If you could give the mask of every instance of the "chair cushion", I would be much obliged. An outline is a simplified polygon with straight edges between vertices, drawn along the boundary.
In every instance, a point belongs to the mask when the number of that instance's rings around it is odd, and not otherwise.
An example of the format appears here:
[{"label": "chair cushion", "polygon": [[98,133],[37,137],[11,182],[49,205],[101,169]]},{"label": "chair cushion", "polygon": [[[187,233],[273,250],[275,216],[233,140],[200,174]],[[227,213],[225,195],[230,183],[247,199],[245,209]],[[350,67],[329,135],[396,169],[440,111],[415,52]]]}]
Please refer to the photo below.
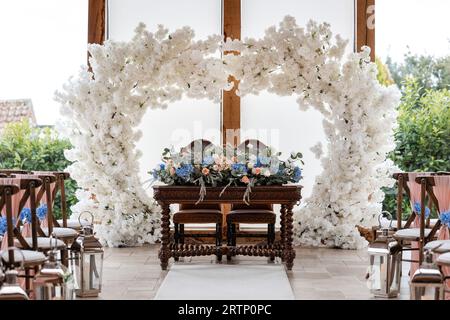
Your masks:
[{"label": "chair cushion", "polygon": [[173,222],[178,224],[199,223],[222,223],[222,216],[221,211],[217,210],[197,209],[190,209],[188,210],[181,210],[173,215]]},{"label": "chair cushion", "polygon": [[[412,241],[419,240],[420,236],[420,229],[418,228],[409,228],[407,229],[403,229],[396,231],[393,237],[398,240],[410,240]],[[430,233],[432,229],[425,229],[424,233],[426,238]]]},{"label": "chair cushion", "polygon": [[[74,238],[78,236],[78,232],[75,230],[71,228],[54,227],[53,230],[53,232],[57,238]],[[42,228],[42,230],[46,236],[50,236],[48,234],[48,228]]]},{"label": "chair cushion", "polygon": [[440,253],[445,253],[450,252],[450,240],[437,240],[429,242],[424,246],[425,251],[426,250],[432,250],[433,252]]},{"label": "chair cushion", "polygon": [[246,210],[234,210],[229,212],[227,216],[227,223],[239,223],[260,224],[274,224],[276,220],[276,216],[274,212],[269,210],[256,210],[248,209]]},{"label": "chair cushion", "polygon": [[[49,250],[53,247],[55,247],[55,240],[56,242],[56,248],[59,250],[65,249],[66,247],[65,243],[62,241],[58,239],[53,239],[45,237],[38,237],[37,240],[38,244],[38,248],[42,250]],[[32,247],[32,237],[27,237],[29,238],[25,238],[25,240],[30,247]],[[16,238],[15,240],[15,244],[18,248],[22,247],[20,243]],[[51,241],[51,245],[53,246],[50,246],[50,240]]]},{"label": "chair cushion", "polygon": [[438,269],[426,269],[418,268],[411,279],[412,284],[413,283],[442,283],[443,279],[442,275]]},{"label": "chair cushion", "polygon": [[449,252],[439,255],[437,259],[436,260],[437,264],[440,265],[450,266],[450,252]]},{"label": "chair cushion", "polygon": [[[17,262],[22,262],[24,257],[25,261],[24,264],[25,266],[36,265],[44,263],[46,260],[46,256],[41,252],[29,250],[21,250],[22,254],[16,250],[14,250],[14,261]],[[9,255],[8,251],[4,251],[2,254],[1,258],[7,263],[9,262]]]},{"label": "chair cushion", "polygon": [[[79,223],[78,219],[67,219],[67,226],[68,228],[77,229],[81,229],[82,226],[85,226],[90,224],[89,221],[87,221],[83,219],[81,221],[82,224]],[[62,228],[63,224],[63,220],[61,219],[56,221],[58,222],[58,223]]]}]

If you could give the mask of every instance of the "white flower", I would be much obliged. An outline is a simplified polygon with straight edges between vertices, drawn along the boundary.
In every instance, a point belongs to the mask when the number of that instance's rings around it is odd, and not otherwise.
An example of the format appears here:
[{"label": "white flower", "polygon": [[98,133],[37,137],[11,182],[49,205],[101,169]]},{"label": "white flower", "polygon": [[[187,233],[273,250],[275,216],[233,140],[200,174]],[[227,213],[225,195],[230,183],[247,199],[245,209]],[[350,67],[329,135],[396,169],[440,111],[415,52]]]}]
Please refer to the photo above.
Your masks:
[{"label": "white flower", "polygon": [[[163,108],[185,96],[192,98],[208,98],[214,101],[220,100],[222,90],[230,90],[229,74],[239,80],[238,95],[258,94],[262,89],[282,96],[294,95],[301,110],[313,107],[324,115],[323,127],[328,142],[325,157],[319,144],[310,149],[320,158],[324,170],[317,178],[310,196],[295,216],[295,242],[299,244],[348,248],[358,248],[366,244],[354,227],[357,223],[370,226],[376,223],[377,213],[381,211],[382,187],[392,185],[392,164],[385,162],[386,156],[394,147],[393,130],[396,120],[395,108],[399,102],[400,92],[394,87],[387,88],[380,85],[376,78],[376,66],[370,62],[370,48],[364,48],[363,52],[350,54],[344,61],[343,56],[347,42],[337,35],[333,40],[330,25],[310,21],[305,28],[298,27],[293,17],[286,17],[278,26],[269,28],[261,39],[234,40],[220,43],[221,35],[212,36],[202,41],[195,41],[193,29],[185,27],[170,34],[162,25],[153,33],[148,32],[142,23],[137,27],[133,39],[127,42],[106,41],[104,45],[90,45],[92,73],[84,65],[77,78],[70,79],[56,95],[66,120],[60,129],[74,147],[64,153],[72,163],[68,170],[79,186],[76,196],[79,201],[72,209],[75,214],[86,210],[92,212],[99,223],[95,229],[102,242],[110,246],[133,245],[157,241],[160,236],[160,207],[146,194],[138,175],[138,159],[141,153],[134,151],[141,134],[133,131],[149,108]],[[238,50],[240,55],[229,54],[219,57],[219,50]],[[268,176],[277,170],[276,165],[262,172]],[[256,162],[256,155],[250,154],[250,162]],[[218,166],[221,159],[214,159]]]}]

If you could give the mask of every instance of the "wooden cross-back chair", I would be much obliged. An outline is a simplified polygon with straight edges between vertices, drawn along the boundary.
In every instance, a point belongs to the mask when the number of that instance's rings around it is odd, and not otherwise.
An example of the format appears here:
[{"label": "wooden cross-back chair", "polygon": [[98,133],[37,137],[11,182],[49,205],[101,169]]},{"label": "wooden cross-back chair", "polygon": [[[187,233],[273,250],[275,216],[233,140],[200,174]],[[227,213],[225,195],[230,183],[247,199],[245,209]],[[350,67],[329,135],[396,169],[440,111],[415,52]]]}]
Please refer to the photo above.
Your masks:
[{"label": "wooden cross-back chair", "polygon": [[[416,217],[417,216],[414,210],[412,210],[411,214],[404,224],[402,220],[403,210],[403,202],[404,194],[406,194],[407,198],[411,200],[411,195],[410,190],[408,185],[410,172],[403,172],[400,173],[394,173],[393,176],[397,181],[398,190],[397,191],[397,199],[396,203],[397,207],[397,215],[396,213],[397,221],[397,225],[396,226],[397,230],[410,228]],[[431,175],[431,172],[422,172],[424,173],[411,172],[411,173],[415,174],[426,175]],[[429,218],[427,221],[427,226],[429,223]]]},{"label": "wooden cross-back chair", "polygon": [[[231,207],[231,211],[226,215],[227,225],[227,241],[229,246],[236,246],[237,238],[240,237],[247,237],[256,238],[267,237],[267,245],[272,245],[275,240],[275,228],[276,216],[273,210],[273,204],[261,204],[255,205],[250,203],[249,205],[245,204],[233,204]],[[252,148],[256,150],[257,155],[263,154],[267,146],[261,141],[253,139],[248,139],[240,144],[237,149],[248,154],[250,151],[249,145],[252,145]],[[240,224],[267,224],[267,233],[255,232],[240,232],[236,226]],[[231,260],[231,254],[228,254],[226,259]],[[269,259],[274,260],[274,256]]]},{"label": "wooden cross-back chair", "polygon": [[[396,173],[394,176],[398,183],[397,202],[397,230],[394,234],[394,238],[398,241],[403,251],[418,251],[418,255],[417,259],[403,259],[401,260],[420,264],[423,260],[423,251],[424,247],[428,242],[433,241],[440,226],[439,218],[433,226],[430,225],[430,217],[425,217],[425,208],[427,202],[430,209],[434,206],[439,213],[439,205],[432,188],[434,184],[433,176],[448,174],[444,172],[432,173],[434,172],[418,173],[415,172],[415,181],[409,181],[409,173]],[[407,182],[420,184],[421,188],[420,205],[421,203],[421,214],[418,215],[413,209],[410,217],[403,226],[402,222],[402,215],[403,193],[404,191],[412,203],[411,192]],[[418,217],[418,226],[412,226]],[[417,248],[413,248],[412,243],[417,243]]]},{"label": "wooden cross-back chair", "polygon": [[[61,255],[61,259],[64,264],[68,265],[67,256],[68,258],[67,247],[64,241],[57,239],[52,239],[47,235],[52,233],[47,233],[40,226],[36,211],[37,209],[37,205],[43,196],[43,193],[40,194],[38,190],[41,190],[43,185],[43,176],[20,174],[11,174],[7,179],[3,179],[17,184],[23,192],[15,194],[14,197],[21,197],[17,199],[19,204],[15,211],[12,213],[17,219],[13,232],[15,246],[24,250],[33,250],[45,253],[54,248],[60,251]],[[28,204],[31,215],[31,237],[26,237],[22,236],[21,229],[22,222],[19,215]],[[50,207],[47,214],[51,213],[51,209]]]},{"label": "wooden cross-back chair", "polygon": [[[32,232],[33,243],[31,249],[29,242],[23,238],[13,220],[12,197],[18,195],[25,187],[30,194],[30,199],[32,203],[35,199],[33,184],[38,182],[32,179],[18,183],[17,181],[9,178],[5,178],[6,175],[0,175],[0,212],[5,211],[7,225],[6,238],[2,240],[7,242],[7,247],[11,248],[17,245],[15,238],[19,240],[23,246],[21,252],[12,249],[2,252],[1,258],[4,264],[11,268],[15,267],[22,264],[25,270],[25,274],[24,275],[27,294],[31,292],[31,283],[40,266],[45,262],[46,258],[44,254],[32,249],[38,245],[36,231]],[[32,216],[32,223],[36,221],[36,215]],[[22,205],[22,200],[19,204]],[[34,271],[33,275],[30,274]]]},{"label": "wooden cross-back chair", "polygon": [[[216,255],[219,262],[222,258],[222,255],[220,247],[222,246],[222,216],[220,204],[205,204],[199,203],[197,204],[180,204],[179,211],[173,215],[174,229],[174,240],[176,246],[183,246],[185,243],[185,238],[206,238],[211,237],[215,238],[216,246]],[[193,141],[188,145],[180,150],[183,152],[187,152],[191,153],[191,162],[194,163],[205,156],[205,150],[213,145],[209,140],[199,139]],[[185,233],[185,224],[215,224],[215,232],[199,233]],[[179,260],[179,256],[174,256],[175,261]]]},{"label": "wooden cross-back chair", "polygon": [[[439,216],[443,213],[440,209],[439,199],[436,196],[434,189],[436,186],[436,182],[437,176],[444,177],[450,179],[450,173],[446,172],[440,172],[430,176],[420,176],[416,178],[416,182],[421,184],[421,204],[420,225],[425,224],[424,215],[425,217],[425,197],[428,196],[431,201],[434,205]],[[419,253],[420,263],[422,260],[424,247],[434,239],[436,235],[442,224],[439,218],[436,223],[433,227],[428,235],[425,233],[425,229],[421,226],[420,235],[421,239],[419,249],[420,249]],[[440,240],[439,245],[443,245],[444,243],[448,247],[450,240],[446,239],[447,240]]]},{"label": "wooden cross-back chair", "polygon": [[[57,238],[63,240],[68,246],[78,235],[78,231],[82,228],[78,221],[71,224],[75,227],[69,228],[61,227],[61,224],[68,224],[66,210],[67,206],[66,205],[64,180],[68,178],[70,174],[63,172],[34,171],[36,172],[29,172],[29,175],[34,176],[40,179],[42,183],[36,190],[36,204],[45,203],[47,207],[46,227],[42,227],[38,223],[36,227],[39,237],[48,237],[52,234]],[[61,203],[62,219],[58,221],[53,214],[55,201],[58,190],[61,190]],[[28,171],[16,170],[0,170],[0,173],[6,174],[11,177],[19,178],[24,177],[23,173]]]}]

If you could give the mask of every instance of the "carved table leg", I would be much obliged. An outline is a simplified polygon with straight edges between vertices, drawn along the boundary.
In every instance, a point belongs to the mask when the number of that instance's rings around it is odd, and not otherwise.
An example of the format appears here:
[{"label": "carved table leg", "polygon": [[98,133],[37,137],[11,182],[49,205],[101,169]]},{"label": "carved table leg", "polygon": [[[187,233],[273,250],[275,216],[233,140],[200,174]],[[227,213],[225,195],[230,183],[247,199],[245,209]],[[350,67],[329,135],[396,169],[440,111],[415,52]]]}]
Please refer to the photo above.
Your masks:
[{"label": "carved table leg", "polygon": [[161,247],[159,253],[160,263],[162,270],[167,270],[168,265],[168,261],[171,255],[169,248],[170,234],[170,204],[160,203],[162,208],[161,227]]},{"label": "carved table leg", "polygon": [[286,206],[285,219],[284,218],[285,238],[285,244],[283,252],[283,256],[288,270],[292,270],[293,264],[293,262],[295,258],[295,251],[293,247],[293,211],[292,213],[293,205],[291,204]]},{"label": "carved table leg", "polygon": [[286,209],[286,205],[284,204],[281,205],[280,214],[280,230],[281,244],[284,244],[285,242],[285,227]]},{"label": "carved table leg", "polygon": [[[280,244],[283,246],[285,243],[286,236],[285,233],[285,227],[286,209],[286,205],[284,204],[281,205],[280,214]],[[282,255],[281,258],[282,261],[284,261],[284,255]]]}]

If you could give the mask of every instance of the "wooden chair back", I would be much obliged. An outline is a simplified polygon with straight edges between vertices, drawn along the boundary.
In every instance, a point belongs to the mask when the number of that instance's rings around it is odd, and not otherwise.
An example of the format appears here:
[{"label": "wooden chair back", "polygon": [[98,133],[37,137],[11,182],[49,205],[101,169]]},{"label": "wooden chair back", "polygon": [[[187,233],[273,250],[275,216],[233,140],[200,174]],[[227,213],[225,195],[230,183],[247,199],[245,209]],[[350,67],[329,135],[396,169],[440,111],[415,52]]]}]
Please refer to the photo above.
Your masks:
[{"label": "wooden chair back", "polygon": [[[56,222],[56,220],[53,214],[52,184],[56,182],[56,176],[51,172],[34,172],[32,176],[38,178],[43,182],[37,190],[36,199],[36,204],[40,205],[39,204],[43,202],[47,205],[47,214],[48,230],[48,234],[52,234],[53,228]],[[47,236],[42,230],[38,224],[37,229],[40,236]],[[21,175],[17,174],[12,177],[21,178],[26,178],[26,175]]]},{"label": "wooden chair back", "polygon": [[[198,139],[194,140],[186,146],[181,149],[182,152],[189,152],[191,155],[191,162],[196,163],[201,162],[205,155],[205,151],[208,147],[213,146],[212,142],[204,139]],[[205,204],[200,203],[196,204],[180,204],[180,210],[201,209],[217,210],[221,210],[220,204]]]},{"label": "wooden chair back", "polygon": [[[5,211],[7,228],[6,232],[7,234],[7,239],[6,239],[8,247],[14,247],[14,236],[13,238],[14,229],[12,207],[12,196],[19,192],[20,188],[17,184],[13,183],[8,179],[0,178],[0,215],[1,217],[1,212]],[[9,258],[8,260],[13,266],[14,262],[14,252],[11,250],[9,250]]]},{"label": "wooden chair back", "polygon": [[[7,208],[6,213],[10,214],[10,218],[7,218],[8,230],[8,246],[14,246],[14,238],[16,238],[24,249],[28,249],[38,250],[38,245],[37,241],[38,233],[38,225],[36,211],[37,196],[36,191],[42,184],[42,180],[35,176],[31,175],[19,175],[20,177],[13,176],[6,178],[0,178],[1,184],[6,185],[14,185],[18,187],[18,191],[13,194],[10,198],[9,196],[11,208]],[[29,203],[31,214],[31,221],[32,245],[30,246],[25,240],[20,231],[20,227],[22,223],[19,217],[22,210],[26,205],[28,201]],[[14,212],[12,210],[12,197],[18,197],[18,206]],[[17,218],[16,224],[13,224],[13,218]],[[19,191],[25,191],[22,193]],[[5,201],[7,201],[7,197]]]},{"label": "wooden chair back", "polygon": [[[264,143],[256,139],[247,139],[238,145],[237,149],[246,154],[250,153],[249,145],[252,145],[252,149],[257,151],[255,155],[264,155],[264,149],[268,148]],[[251,205],[243,204],[232,204],[231,210],[244,210],[248,209],[257,210],[273,210],[273,204],[249,204]]]},{"label": "wooden chair back", "polygon": [[[49,177],[46,181],[49,185],[46,189],[50,189],[50,199],[47,199],[47,195],[44,189],[44,193],[46,197],[47,208],[51,203],[52,209],[52,226],[58,227],[62,227],[67,228],[67,205],[65,185],[66,180],[70,179],[70,174],[66,172],[60,171],[33,171],[33,174],[40,176],[44,176]],[[60,203],[61,211],[62,225],[59,224],[57,220],[54,216],[54,207],[58,193],[60,193]],[[53,181],[53,175],[56,179]],[[56,185],[52,186],[53,182],[55,184]]]},{"label": "wooden chair back", "polygon": [[400,172],[393,174],[393,178],[397,180],[397,198],[396,202],[397,208],[397,212],[396,216],[397,220],[397,230],[409,228],[414,221],[416,217],[416,213],[413,211],[403,227],[402,226],[402,222],[403,206],[402,208],[404,193],[411,200],[411,195],[410,190],[408,185],[409,179],[409,174],[412,173],[417,174],[423,176],[430,176],[435,173],[429,172],[418,173],[416,172]]}]

